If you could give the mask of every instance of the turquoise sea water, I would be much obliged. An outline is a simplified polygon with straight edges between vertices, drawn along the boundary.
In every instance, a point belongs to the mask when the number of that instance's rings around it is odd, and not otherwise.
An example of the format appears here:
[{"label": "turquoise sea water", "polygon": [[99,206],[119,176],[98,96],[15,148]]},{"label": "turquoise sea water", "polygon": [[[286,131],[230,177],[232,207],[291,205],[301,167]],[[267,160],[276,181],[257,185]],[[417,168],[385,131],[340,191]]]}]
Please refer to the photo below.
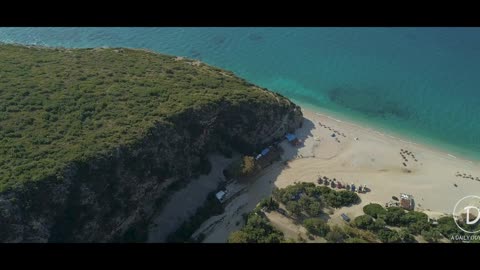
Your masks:
[{"label": "turquoise sea water", "polygon": [[207,63],[231,70],[252,82],[280,93],[302,104],[325,109],[345,118],[354,120],[417,141],[433,145],[453,154],[480,161],[480,28],[0,28],[0,41],[51,46],[76,47],[96,47],[100,46],[146,48],[159,52],[199,59]]}]

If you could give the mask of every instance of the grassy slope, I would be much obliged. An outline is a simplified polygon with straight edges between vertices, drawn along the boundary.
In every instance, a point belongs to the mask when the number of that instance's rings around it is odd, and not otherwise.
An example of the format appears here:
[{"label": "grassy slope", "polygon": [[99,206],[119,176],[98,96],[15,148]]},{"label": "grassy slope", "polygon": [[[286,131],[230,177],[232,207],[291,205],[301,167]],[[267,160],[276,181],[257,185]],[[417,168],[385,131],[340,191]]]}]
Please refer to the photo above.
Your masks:
[{"label": "grassy slope", "polygon": [[139,50],[123,49],[60,49],[32,48],[10,45],[0,45],[0,192],[25,182],[39,180],[58,173],[73,161],[84,160],[109,151],[120,145],[129,145],[138,141],[158,122],[168,122],[169,118],[189,108],[197,108],[213,102],[226,101],[230,103],[255,102],[266,106],[278,100],[272,94],[254,86],[228,72],[206,65],[194,66],[185,61],[175,61],[174,57]]}]

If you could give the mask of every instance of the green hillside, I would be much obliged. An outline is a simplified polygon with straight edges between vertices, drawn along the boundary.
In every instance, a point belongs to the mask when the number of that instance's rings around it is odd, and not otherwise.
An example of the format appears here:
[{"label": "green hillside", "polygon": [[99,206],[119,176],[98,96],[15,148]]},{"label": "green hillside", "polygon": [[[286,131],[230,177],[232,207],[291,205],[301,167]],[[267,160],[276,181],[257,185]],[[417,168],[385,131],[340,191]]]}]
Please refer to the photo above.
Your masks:
[{"label": "green hillside", "polygon": [[55,174],[59,175],[71,161],[82,161],[111,151],[120,145],[125,146],[134,144],[142,138],[158,123],[167,124],[181,112],[220,102],[232,104],[253,102],[268,107],[271,103],[288,105],[288,100],[252,85],[229,72],[185,59],[133,49],[52,49],[11,45],[0,45],[0,192],[28,181],[36,181]]}]

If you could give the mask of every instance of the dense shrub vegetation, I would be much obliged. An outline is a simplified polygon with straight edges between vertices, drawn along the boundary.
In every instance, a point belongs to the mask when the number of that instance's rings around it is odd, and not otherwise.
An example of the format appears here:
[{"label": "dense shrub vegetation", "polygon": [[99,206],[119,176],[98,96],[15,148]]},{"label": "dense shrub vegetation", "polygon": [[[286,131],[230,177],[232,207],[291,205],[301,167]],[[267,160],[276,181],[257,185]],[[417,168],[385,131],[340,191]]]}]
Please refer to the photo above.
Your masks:
[{"label": "dense shrub vegetation", "polygon": [[268,211],[270,211],[275,210],[279,208],[279,203],[275,201],[272,197],[267,197],[269,198],[265,198],[260,201],[259,206],[260,209],[264,208]]},{"label": "dense shrub vegetation", "polygon": [[296,216],[300,216],[303,213],[311,217],[319,216],[325,206],[333,207],[337,208],[353,204],[360,203],[360,198],[356,193],[344,190],[337,191],[325,186],[317,186],[313,183],[298,183],[282,189],[275,189],[273,192],[273,198],[285,205],[287,210]]},{"label": "dense shrub vegetation", "polygon": [[[150,134],[152,128],[160,124],[168,125],[184,112],[195,112],[214,104],[229,104],[233,106],[245,103],[250,103],[270,108],[273,103],[287,106],[287,100],[271,97],[276,95],[254,86],[228,72],[202,64],[194,65],[188,60],[177,61],[174,57],[139,50],[123,49],[53,49],[7,45],[0,45],[0,191],[27,181],[44,179],[49,176],[61,176],[64,169],[74,161],[86,161],[93,157],[107,156],[120,146],[131,147]],[[188,131],[193,135],[199,135],[203,130],[191,124]],[[209,164],[204,161],[205,171],[209,171]],[[255,118],[254,114],[243,117]]]},{"label": "dense shrub vegetation", "polygon": [[305,219],[303,222],[303,226],[306,228],[309,233],[322,237],[326,236],[326,234],[330,231],[330,227],[326,223],[325,221],[319,218],[308,218],[310,219]]},{"label": "dense shrub vegetation", "polygon": [[233,161],[225,170],[224,173],[225,177],[230,178],[236,178],[252,176],[259,169],[256,163],[254,158],[251,156],[243,156],[243,157]]},{"label": "dense shrub vegetation", "polygon": [[[336,205],[343,206],[359,202],[359,198],[351,195],[339,195],[340,192],[333,190],[328,187],[302,182],[280,189],[275,189],[272,196],[261,201],[259,205],[255,210],[256,222],[264,221],[269,222],[261,213],[260,209],[274,210],[280,207],[276,201],[281,202],[290,213],[299,220],[310,236],[314,235],[325,238],[327,242],[336,243],[370,243],[374,242],[395,243],[417,243],[415,236],[419,236],[428,242],[438,242],[448,240],[454,235],[465,235],[458,228],[451,216],[439,218],[436,224],[432,222],[425,213],[414,211],[407,211],[399,207],[390,207],[386,209],[379,204],[371,203],[363,206],[364,215],[355,217],[350,224],[329,226],[320,216],[324,207]],[[248,229],[239,231],[229,237],[231,242],[254,242],[257,236],[264,240],[265,233],[260,233],[252,227]],[[305,239],[299,237],[299,241],[304,243]],[[271,230],[263,230],[270,234]]]},{"label": "dense shrub vegetation", "polygon": [[246,224],[241,230],[231,233],[227,242],[232,243],[280,243],[285,241],[283,233],[279,231],[269,224],[268,220],[264,217],[256,212],[251,212],[247,217]]},{"label": "dense shrub vegetation", "polygon": [[384,217],[386,214],[386,210],[379,204],[371,203],[369,204],[364,206],[363,209],[364,213],[374,218],[381,217],[379,216]]},{"label": "dense shrub vegetation", "polygon": [[[382,242],[416,242],[414,236],[421,236],[428,242],[438,242],[444,238],[451,240],[452,236],[457,235],[461,236],[466,234],[458,228],[451,216],[442,217],[437,220],[438,224],[433,224],[425,213],[414,211],[407,211],[399,207],[390,207],[386,209],[378,204],[369,204],[363,207],[364,215],[355,218],[353,224],[357,228],[374,232]],[[401,228],[399,231],[391,230],[386,226]]]}]

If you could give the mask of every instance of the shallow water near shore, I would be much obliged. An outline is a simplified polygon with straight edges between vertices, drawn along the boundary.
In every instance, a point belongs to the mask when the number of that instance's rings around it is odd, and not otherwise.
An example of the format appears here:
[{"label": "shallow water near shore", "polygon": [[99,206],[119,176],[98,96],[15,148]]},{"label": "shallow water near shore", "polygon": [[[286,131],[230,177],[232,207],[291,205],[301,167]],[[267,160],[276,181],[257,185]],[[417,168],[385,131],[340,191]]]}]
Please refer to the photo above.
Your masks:
[{"label": "shallow water near shore", "polygon": [[361,122],[381,129],[391,135],[397,134],[407,139],[437,147],[453,155],[480,161],[480,75],[480,28],[0,28],[0,41],[51,46],[74,47],[121,47],[146,48],[157,52],[194,58],[219,67],[228,69],[254,83],[280,93],[310,108],[320,108],[355,122]]}]

